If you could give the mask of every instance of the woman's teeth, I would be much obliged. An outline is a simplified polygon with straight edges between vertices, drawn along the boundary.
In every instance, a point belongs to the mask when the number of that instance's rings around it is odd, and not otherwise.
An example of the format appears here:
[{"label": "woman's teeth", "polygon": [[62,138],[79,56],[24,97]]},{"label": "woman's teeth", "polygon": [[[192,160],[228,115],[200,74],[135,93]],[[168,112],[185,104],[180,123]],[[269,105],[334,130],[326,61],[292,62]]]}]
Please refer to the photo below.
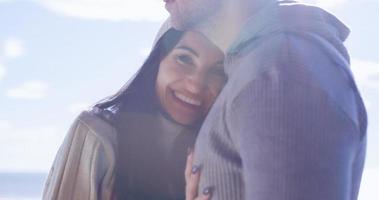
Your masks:
[{"label": "woman's teeth", "polygon": [[186,96],[182,94],[175,92],[174,91],[174,95],[179,99],[188,104],[190,104],[196,106],[201,106],[201,101],[197,100],[194,99]]}]

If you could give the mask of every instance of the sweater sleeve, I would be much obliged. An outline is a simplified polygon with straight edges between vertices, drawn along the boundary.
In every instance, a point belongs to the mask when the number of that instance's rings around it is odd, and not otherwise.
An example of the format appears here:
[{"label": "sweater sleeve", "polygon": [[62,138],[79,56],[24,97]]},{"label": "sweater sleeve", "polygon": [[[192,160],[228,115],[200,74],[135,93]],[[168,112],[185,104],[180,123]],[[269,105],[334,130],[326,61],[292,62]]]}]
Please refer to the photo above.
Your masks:
[{"label": "sweater sleeve", "polygon": [[[240,91],[238,95],[233,101],[229,110],[228,123],[228,128],[231,136],[237,145],[242,162],[243,174],[245,186],[245,199],[265,200],[269,199],[284,200],[333,200],[337,199],[344,200],[355,199],[356,185],[359,185],[362,168],[354,169],[353,163],[357,162],[362,167],[364,158],[357,153],[364,143],[360,141],[360,134],[352,120],[340,109],[339,102],[335,102],[318,84],[313,82],[312,77],[290,77],[294,62],[288,59],[292,57],[299,60],[292,52],[279,62],[281,66],[274,66],[256,79],[250,82]],[[318,61],[310,61],[301,67],[309,67]],[[327,60],[328,58],[319,57],[316,59]],[[283,73],[279,69],[287,70]],[[310,48],[316,48],[313,46],[306,46]]]},{"label": "sweater sleeve", "polygon": [[82,121],[79,117],[71,127],[66,137],[57,154],[45,185],[43,196],[43,200],[77,199],[83,200],[112,199],[113,187],[113,179],[112,156],[107,151],[107,147],[104,143],[88,125],[88,124]]}]

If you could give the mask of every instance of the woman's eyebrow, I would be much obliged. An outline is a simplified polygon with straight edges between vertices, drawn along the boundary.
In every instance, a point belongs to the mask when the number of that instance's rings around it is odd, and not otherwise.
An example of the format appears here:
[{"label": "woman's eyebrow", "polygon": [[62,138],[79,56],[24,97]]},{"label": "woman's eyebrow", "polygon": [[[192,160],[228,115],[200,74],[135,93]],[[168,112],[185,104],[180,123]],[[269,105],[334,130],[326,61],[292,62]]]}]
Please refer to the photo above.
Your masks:
[{"label": "woman's eyebrow", "polygon": [[176,49],[180,49],[188,51],[195,55],[197,57],[199,57],[198,53],[196,51],[189,47],[184,45],[179,45],[181,46],[176,47]]}]

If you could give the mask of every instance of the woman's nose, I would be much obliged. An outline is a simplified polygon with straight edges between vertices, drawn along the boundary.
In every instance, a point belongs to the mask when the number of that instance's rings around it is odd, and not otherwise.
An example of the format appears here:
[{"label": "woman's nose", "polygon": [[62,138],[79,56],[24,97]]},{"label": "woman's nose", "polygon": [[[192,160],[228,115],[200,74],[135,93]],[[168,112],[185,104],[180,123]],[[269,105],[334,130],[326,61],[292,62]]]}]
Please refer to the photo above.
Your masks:
[{"label": "woman's nose", "polygon": [[194,73],[188,77],[186,82],[187,90],[195,94],[201,93],[207,86],[207,82],[205,74],[201,73]]}]

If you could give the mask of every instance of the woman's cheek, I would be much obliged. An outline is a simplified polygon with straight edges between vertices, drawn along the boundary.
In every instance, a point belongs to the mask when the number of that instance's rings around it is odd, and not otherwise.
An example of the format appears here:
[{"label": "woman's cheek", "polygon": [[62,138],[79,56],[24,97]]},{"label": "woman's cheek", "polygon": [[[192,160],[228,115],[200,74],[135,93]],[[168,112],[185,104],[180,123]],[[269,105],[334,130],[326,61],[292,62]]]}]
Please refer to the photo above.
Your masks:
[{"label": "woman's cheek", "polygon": [[212,82],[210,87],[214,96],[218,96],[218,95],[221,91],[223,87],[225,84],[225,80],[221,78],[217,78],[219,79],[216,79]]}]

